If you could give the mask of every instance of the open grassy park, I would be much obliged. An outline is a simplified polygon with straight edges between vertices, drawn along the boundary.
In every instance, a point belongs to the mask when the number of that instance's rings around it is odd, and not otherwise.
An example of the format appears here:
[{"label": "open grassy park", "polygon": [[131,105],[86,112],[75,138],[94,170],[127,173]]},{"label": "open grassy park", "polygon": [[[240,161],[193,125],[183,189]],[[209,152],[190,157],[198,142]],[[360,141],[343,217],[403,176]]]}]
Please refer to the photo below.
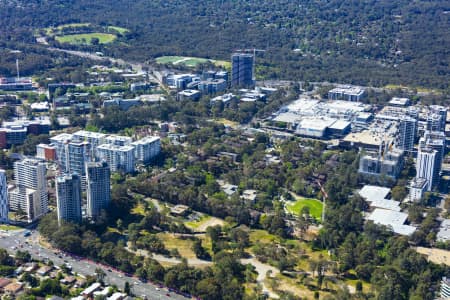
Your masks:
[{"label": "open grassy park", "polygon": [[98,38],[99,42],[99,44],[105,44],[113,42],[117,37],[113,34],[105,33],[100,33],[97,32],[93,33],[73,34],[57,36],[55,38],[58,42],[62,43],[77,44],[85,44],[89,45],[92,44],[92,39],[97,38]]},{"label": "open grassy park", "polygon": [[94,26],[90,23],[70,23],[66,24],[59,25],[55,27],[49,27],[44,29],[45,35],[49,37],[55,37],[56,40],[61,43],[66,43],[74,45],[92,45],[92,39],[96,38],[99,40],[99,44],[107,44],[112,42],[117,39],[117,34],[123,34],[130,31],[126,28],[115,26]]},{"label": "open grassy park", "polygon": [[128,29],[122,27],[114,26],[109,26],[107,27],[108,31],[112,30],[117,32],[121,34],[123,34],[129,31]]},{"label": "open grassy park", "polygon": [[156,62],[159,64],[172,64],[176,65],[181,64],[188,67],[195,67],[199,64],[210,62],[218,66],[226,68],[230,67],[230,63],[226,61],[216,60],[211,59],[194,57],[174,56],[164,56],[156,58]]},{"label": "open grassy park", "polygon": [[320,201],[316,199],[301,198],[291,203],[287,203],[286,206],[287,211],[291,213],[296,215],[300,215],[302,210],[305,206],[309,208],[310,215],[319,220],[321,219],[322,212],[323,208],[323,203]]}]

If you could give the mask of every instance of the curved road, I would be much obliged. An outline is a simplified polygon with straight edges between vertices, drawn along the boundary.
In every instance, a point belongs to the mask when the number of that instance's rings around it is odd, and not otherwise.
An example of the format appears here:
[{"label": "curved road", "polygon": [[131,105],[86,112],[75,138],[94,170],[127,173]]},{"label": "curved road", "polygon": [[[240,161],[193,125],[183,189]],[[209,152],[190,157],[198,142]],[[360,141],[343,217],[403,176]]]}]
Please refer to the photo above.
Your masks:
[{"label": "curved road", "polygon": [[15,231],[0,231],[0,247],[6,249],[9,253],[14,254],[17,250],[28,251],[34,259],[39,260],[50,259],[56,267],[67,263],[71,265],[74,272],[84,276],[90,275],[94,275],[96,268],[102,268],[106,275],[104,280],[107,285],[116,285],[119,289],[123,289],[125,282],[129,282],[133,293],[137,296],[147,296],[150,300],[169,299],[188,299],[180,295],[170,292],[166,289],[150,283],[142,283],[137,278],[129,277],[106,266],[98,264],[92,261],[85,259],[77,259],[63,254],[56,250],[48,249],[41,246],[38,242],[39,234],[35,231],[28,237],[24,237],[23,230]]}]

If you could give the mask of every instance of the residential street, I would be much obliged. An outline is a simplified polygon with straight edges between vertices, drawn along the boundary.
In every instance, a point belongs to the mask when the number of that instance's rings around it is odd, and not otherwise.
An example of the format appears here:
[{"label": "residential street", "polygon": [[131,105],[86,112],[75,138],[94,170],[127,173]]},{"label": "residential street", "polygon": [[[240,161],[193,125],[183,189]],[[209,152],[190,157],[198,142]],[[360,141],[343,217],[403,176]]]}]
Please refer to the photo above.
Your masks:
[{"label": "residential street", "polygon": [[47,249],[38,244],[39,234],[34,229],[29,237],[24,237],[23,230],[15,231],[0,231],[0,247],[5,249],[13,255],[17,250],[27,251],[31,254],[33,258],[40,260],[48,259],[52,261],[56,267],[67,263],[71,265],[74,272],[84,276],[89,275],[94,275],[95,269],[100,267],[105,273],[105,283],[111,285],[115,285],[122,290],[127,280],[130,284],[133,292],[136,296],[147,296],[148,299],[156,300],[163,299],[188,299],[184,297],[169,291],[165,288],[149,283],[144,283],[133,277],[128,277],[124,274],[106,266],[98,264],[92,261],[85,259],[81,259],[75,258],[55,250]]}]

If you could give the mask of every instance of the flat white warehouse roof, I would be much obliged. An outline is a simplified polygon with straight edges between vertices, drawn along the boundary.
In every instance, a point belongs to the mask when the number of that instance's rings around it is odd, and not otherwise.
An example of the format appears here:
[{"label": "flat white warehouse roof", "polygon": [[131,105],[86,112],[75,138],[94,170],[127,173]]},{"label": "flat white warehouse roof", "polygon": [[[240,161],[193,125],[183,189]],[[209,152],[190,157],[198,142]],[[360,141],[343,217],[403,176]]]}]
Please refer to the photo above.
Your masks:
[{"label": "flat white warehouse roof", "polygon": [[384,187],[369,185],[365,185],[359,192],[360,196],[366,199],[366,201],[372,202],[374,201],[385,200],[385,199],[392,189]]},{"label": "flat white warehouse roof", "polygon": [[395,233],[403,235],[409,235],[413,233],[416,229],[415,227],[404,224],[408,216],[406,213],[399,212],[380,208],[376,208],[368,218],[368,220],[372,220],[374,223],[383,225],[390,226]]}]

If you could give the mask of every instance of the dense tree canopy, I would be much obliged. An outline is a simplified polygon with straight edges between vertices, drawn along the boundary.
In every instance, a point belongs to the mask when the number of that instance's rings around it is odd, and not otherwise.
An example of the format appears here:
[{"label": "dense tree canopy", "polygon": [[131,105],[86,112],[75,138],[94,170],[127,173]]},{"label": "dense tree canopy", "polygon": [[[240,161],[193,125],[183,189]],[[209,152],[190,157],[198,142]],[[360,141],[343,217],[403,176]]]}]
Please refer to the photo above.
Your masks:
[{"label": "dense tree canopy", "polygon": [[[325,2],[291,1],[221,1],[131,1],[121,0],[112,2],[104,0],[94,2],[83,0],[66,2],[61,0],[41,1],[0,1],[0,16],[1,40],[16,43],[33,43],[36,30],[51,26],[70,23],[89,22],[95,26],[117,25],[130,29],[118,41],[102,49],[108,54],[142,61],[162,55],[185,55],[224,59],[228,60],[231,52],[237,49],[257,47],[268,51],[258,54],[258,72],[260,77],[276,79],[280,78],[311,81],[347,82],[379,86],[391,83],[404,85],[433,87],[444,89],[448,88],[449,62],[448,48],[450,41],[448,18],[449,4],[445,1],[342,1],[334,0]],[[52,64],[47,58],[38,61],[43,66]],[[7,68],[5,73],[12,73],[15,68]],[[101,49],[97,44],[89,49]]]}]

